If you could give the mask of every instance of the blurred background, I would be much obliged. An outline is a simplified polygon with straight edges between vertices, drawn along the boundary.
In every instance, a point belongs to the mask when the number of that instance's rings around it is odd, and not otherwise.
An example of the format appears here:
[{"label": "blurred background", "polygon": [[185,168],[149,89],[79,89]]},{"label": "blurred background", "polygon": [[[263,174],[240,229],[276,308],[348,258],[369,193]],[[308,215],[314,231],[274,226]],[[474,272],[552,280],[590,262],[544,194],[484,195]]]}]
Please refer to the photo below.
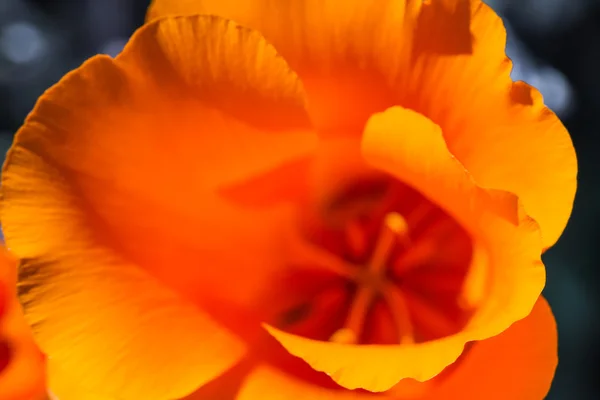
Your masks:
[{"label": "blurred background", "polygon": [[[507,52],[514,62],[513,79],[526,81],[541,90],[548,106],[560,116],[570,131],[578,154],[580,172],[579,189],[572,218],[560,242],[544,256],[548,271],[548,283],[545,293],[558,320],[560,364],[548,400],[594,400],[600,398],[600,382],[597,377],[596,365],[600,357],[600,267],[600,73],[600,0],[487,0],[504,19],[509,33]],[[142,24],[149,0],[0,0],[0,153],[4,155],[16,131],[40,94],[68,71],[78,66],[87,58],[98,53],[116,55],[134,30]]]}]

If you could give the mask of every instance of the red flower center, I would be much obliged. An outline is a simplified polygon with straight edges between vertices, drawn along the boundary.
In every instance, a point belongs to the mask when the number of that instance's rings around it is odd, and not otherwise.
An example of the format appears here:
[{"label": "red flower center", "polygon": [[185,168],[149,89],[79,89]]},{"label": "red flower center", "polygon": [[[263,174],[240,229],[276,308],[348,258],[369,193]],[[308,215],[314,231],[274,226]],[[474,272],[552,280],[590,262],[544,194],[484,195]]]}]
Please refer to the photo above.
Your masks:
[{"label": "red flower center", "polygon": [[275,325],[290,332],[315,339],[360,344],[390,344],[422,342],[436,339],[461,331],[473,311],[461,302],[461,293],[472,256],[472,243],[469,235],[452,217],[412,188],[385,176],[358,181],[343,189],[316,211],[307,212],[302,216],[300,229],[304,240],[305,251],[311,254],[312,271],[329,271],[322,274],[295,274],[289,283],[291,287],[307,286],[303,297],[292,307],[281,314]]}]

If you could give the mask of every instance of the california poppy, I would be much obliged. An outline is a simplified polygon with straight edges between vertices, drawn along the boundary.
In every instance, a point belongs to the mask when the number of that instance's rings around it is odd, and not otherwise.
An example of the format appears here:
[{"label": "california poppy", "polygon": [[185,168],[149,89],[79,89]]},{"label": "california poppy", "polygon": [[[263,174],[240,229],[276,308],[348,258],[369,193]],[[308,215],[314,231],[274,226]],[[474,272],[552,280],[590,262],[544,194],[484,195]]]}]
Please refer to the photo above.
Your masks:
[{"label": "california poppy", "polygon": [[46,391],[44,369],[44,357],[35,344],[28,325],[24,320],[22,310],[17,300],[16,293],[16,277],[17,273],[16,260],[7,253],[4,249],[0,248],[0,398],[4,400],[44,400]]},{"label": "california poppy", "polygon": [[311,1],[155,0],[147,20],[118,57],[95,56],[44,93],[16,137],[2,174],[2,222],[8,246],[20,259],[20,297],[39,345],[48,355],[49,385],[61,400],[274,399],[542,399],[549,389],[557,362],[556,328],[551,311],[540,295],[546,280],[541,254],[559,238],[569,217],[576,187],[577,163],[569,135],[535,89],[522,82],[511,82],[503,25],[493,11],[477,0]]}]

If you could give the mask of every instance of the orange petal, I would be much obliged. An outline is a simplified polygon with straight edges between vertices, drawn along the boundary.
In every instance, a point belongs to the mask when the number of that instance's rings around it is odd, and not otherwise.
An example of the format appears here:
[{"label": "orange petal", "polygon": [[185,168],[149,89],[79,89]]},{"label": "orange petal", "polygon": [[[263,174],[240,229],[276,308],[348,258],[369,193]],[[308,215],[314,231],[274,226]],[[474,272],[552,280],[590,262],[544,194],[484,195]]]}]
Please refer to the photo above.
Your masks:
[{"label": "orange petal", "polygon": [[[383,346],[356,346],[310,340],[267,327],[268,331],[292,354],[303,359],[316,370],[326,372],[340,385],[349,389],[362,388],[372,391],[385,391],[404,378],[412,378],[422,382],[431,379],[456,360],[467,342],[489,338],[502,332],[514,322],[528,316],[545,283],[545,270],[541,260],[541,242],[537,225],[528,218],[519,219],[517,198],[507,193],[479,188],[465,169],[447,150],[440,128],[418,113],[397,106],[371,118],[366,128],[363,141],[363,151],[367,162],[417,189],[452,215],[472,236],[478,256],[474,258],[474,263],[482,263],[486,272],[482,278],[481,265],[472,265],[478,279],[470,278],[470,286],[485,287],[487,296],[481,300],[473,317],[464,330],[456,334],[438,340],[411,345]],[[469,287],[468,292],[478,292]]]},{"label": "orange petal", "polygon": [[[253,400],[257,399],[268,400],[287,400],[291,398],[295,400],[365,400],[374,399],[373,395],[352,392],[345,390],[339,390],[324,388],[296,378],[271,367],[263,365],[255,368],[246,378],[235,400]],[[386,400],[386,398],[376,397],[380,400]]]},{"label": "orange petal", "polygon": [[[125,399],[161,399],[182,397],[217,376],[239,360],[244,353],[244,346],[232,335],[217,325],[194,305],[187,302],[144,272],[107,250],[89,243],[80,243],[53,255],[60,261],[41,257],[23,262],[20,273],[21,300],[24,305],[27,318],[41,347],[64,372],[66,381],[78,382],[74,390],[80,387],[91,393]],[[65,226],[64,234],[90,235],[86,228],[75,229]],[[62,389],[61,393],[75,398],[68,390]],[[50,382],[58,378],[51,375]]]},{"label": "orange petal", "polygon": [[154,0],[148,12],[147,21],[170,15],[210,14],[222,16],[258,30],[282,55],[299,75],[308,93],[311,118],[322,134],[329,131],[359,135],[367,119],[373,112],[382,111],[395,103],[383,76],[366,67],[382,67],[398,70],[409,61],[412,32],[412,22],[418,14],[422,0],[385,0],[376,2],[357,0],[290,0],[286,1],[254,0],[242,2],[235,0],[196,0],[192,1]]},{"label": "orange petal", "polygon": [[225,371],[244,354],[244,346],[196,306],[206,299],[220,296],[243,305],[263,290],[278,261],[274,255],[272,227],[280,225],[288,213],[284,206],[254,213],[222,197],[223,190],[308,156],[316,144],[304,107],[303,91],[296,76],[259,34],[215,17],[192,17],[163,20],[143,27],[115,60],[102,56],[92,58],[44,94],[17,135],[2,175],[2,223],[8,245],[24,263],[21,273],[22,299],[39,343],[68,376],[90,392],[127,399],[156,399],[181,397]]},{"label": "orange petal", "polygon": [[47,364],[50,392],[52,396],[47,400],[118,400],[119,398],[114,396],[96,393],[84,387],[83,388],[79,382],[73,380],[71,376],[62,369],[54,360],[50,359]]},{"label": "orange petal", "polygon": [[404,381],[391,391],[382,395],[378,395],[323,388],[288,375],[271,367],[261,366],[252,371],[245,380],[235,400],[251,400],[259,398],[267,400],[286,400],[291,396],[299,400],[398,400],[402,399],[437,400],[460,400],[466,398],[500,400],[508,398],[523,399],[542,399],[548,393],[557,363],[557,342],[556,325],[550,309],[544,298],[540,297],[529,315],[511,326],[501,334],[474,344],[456,366],[451,366],[453,371],[437,380],[424,383]]},{"label": "orange petal", "polygon": [[241,7],[236,0],[199,0],[189,1],[155,0],[147,15],[150,20],[164,15],[201,13],[221,15],[257,29],[283,54],[305,83],[310,100],[312,117],[321,130],[357,134],[371,114],[396,104],[418,111],[441,126],[449,148],[481,186],[509,191],[518,195],[528,213],[540,224],[545,248],[554,244],[561,234],[569,218],[576,189],[577,161],[568,132],[553,112],[544,106],[540,92],[522,82],[513,83],[510,77],[511,63],[505,55],[506,31],[499,16],[480,0],[446,0],[442,1],[394,0],[375,2],[330,0],[271,2],[264,0],[247,1]]},{"label": "orange petal", "polygon": [[[358,0],[291,0],[287,1],[255,0],[240,2],[236,0],[153,0],[147,15],[147,22],[167,16],[204,14],[221,16],[257,30],[282,54],[294,69],[315,72],[324,72],[335,75],[336,71],[334,67],[347,66],[349,61],[358,63],[365,54],[376,57],[379,51],[387,45],[401,46],[405,51],[409,49],[411,35],[409,23],[417,16],[423,0],[383,0],[375,3]],[[401,57],[410,54],[404,52],[389,56],[397,57],[396,61],[401,63]],[[378,44],[379,48],[373,48],[371,44]],[[404,37],[405,40],[395,40]],[[356,70],[360,69],[357,63]]]},{"label": "orange petal", "polygon": [[23,317],[23,313],[16,297],[16,264],[15,259],[9,256],[4,249],[0,248],[0,301],[3,310],[0,315],[0,342],[7,344],[8,355],[8,364],[0,368],[0,398],[4,400],[21,400],[25,399],[38,400],[43,399],[46,392],[45,365],[44,357],[34,342],[31,332]]},{"label": "orange petal", "polygon": [[550,388],[558,361],[557,354],[557,335],[556,324],[550,308],[545,299],[540,296],[530,315],[517,322],[500,335],[475,343],[451,375],[446,378],[431,396],[432,399],[447,400],[461,400],[466,398],[495,400],[514,399],[544,399]]},{"label": "orange petal", "polygon": [[[568,132],[553,112],[544,106],[542,96],[537,90],[522,82],[513,83],[510,77],[511,63],[505,55],[506,32],[501,20],[492,9],[479,0],[450,0],[445,3],[464,4],[452,12],[439,1],[432,1],[423,12],[416,31],[417,40],[413,48],[413,60],[409,75],[414,84],[408,86],[398,83],[394,91],[400,94],[399,104],[425,115],[441,127],[450,150],[470,172],[476,181],[483,187],[502,189],[516,194],[523,203],[527,213],[540,224],[545,248],[554,244],[562,232],[570,215],[576,188],[577,163],[575,153]],[[463,26],[471,32],[462,40],[470,50],[457,55],[456,43]]]},{"label": "orange petal", "polygon": [[[395,64],[385,67],[393,67],[408,60],[402,60],[409,55],[412,35],[411,28],[421,8],[422,0],[383,0],[375,3],[358,0],[292,0],[288,1],[252,0],[241,2],[234,0],[153,0],[147,15],[147,22],[167,16],[204,14],[221,16],[257,30],[281,53],[296,71],[302,71],[312,76],[316,73],[325,74],[332,79],[340,72],[337,67],[346,67],[356,61],[355,72],[362,68],[358,65],[367,56],[380,59],[380,51],[385,50],[386,46],[399,46],[403,51],[386,55],[387,61],[391,61],[388,57],[394,57]],[[351,114],[343,118],[354,118]]]},{"label": "orange petal", "polygon": [[[237,392],[244,376],[246,375],[250,365],[244,360],[220,376],[209,383],[203,386],[193,393],[177,400],[234,400],[236,392]],[[58,365],[53,360],[49,360],[48,365],[51,391],[57,400],[120,400],[123,398],[96,394],[82,387],[76,382],[72,381],[68,374]],[[52,396],[49,400],[55,400]]]}]

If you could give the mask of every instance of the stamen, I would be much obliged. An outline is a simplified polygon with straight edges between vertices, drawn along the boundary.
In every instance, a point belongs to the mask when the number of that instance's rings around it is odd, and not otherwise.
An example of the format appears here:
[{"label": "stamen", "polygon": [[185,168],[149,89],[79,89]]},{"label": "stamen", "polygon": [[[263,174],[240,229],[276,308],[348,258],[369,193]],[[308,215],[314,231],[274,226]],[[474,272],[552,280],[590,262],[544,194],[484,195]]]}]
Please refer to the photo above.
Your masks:
[{"label": "stamen", "polygon": [[400,255],[394,262],[394,270],[397,275],[405,274],[411,271],[433,262],[435,259],[440,242],[442,242],[452,226],[450,221],[442,219],[438,219],[427,227],[422,239],[412,242],[410,250]]},{"label": "stamen", "polygon": [[361,227],[357,221],[352,221],[347,224],[345,231],[346,239],[353,256],[356,257],[361,257],[366,253],[367,249],[367,239]]},{"label": "stamen", "polygon": [[[385,268],[394,247],[399,240],[405,244],[409,242],[407,221],[400,214],[393,212],[385,215],[383,226],[370,261],[366,269],[359,277],[358,282],[360,286],[351,306],[346,322],[343,327],[337,331],[329,339],[334,342],[350,344],[357,343],[363,330],[365,321],[376,296],[381,292],[385,278]],[[392,310],[397,302],[389,301]],[[396,315],[395,319],[402,318]],[[412,338],[412,326],[410,332]],[[403,337],[404,341],[409,340]]]},{"label": "stamen", "polygon": [[291,241],[291,249],[295,256],[294,260],[300,265],[313,266],[319,268],[323,268],[339,276],[355,281],[357,278],[360,267],[353,265],[332,253],[325,250],[320,247],[300,238],[293,237]]},{"label": "stamen", "polygon": [[390,310],[394,324],[397,330],[399,339],[399,343],[406,344],[412,344],[415,342],[414,331],[414,327],[410,316],[409,309],[401,289],[393,284],[387,284],[383,290],[383,296]]},{"label": "stamen", "polygon": [[347,318],[343,328],[339,329],[331,336],[330,341],[338,343],[351,344],[356,344],[360,338],[368,312],[369,312],[376,294],[374,288],[368,287],[361,287],[354,298]]},{"label": "stamen", "polygon": [[381,232],[371,259],[369,263],[369,269],[374,273],[378,275],[383,273],[390,255],[397,241],[400,241],[401,243],[408,244],[410,240],[408,234],[408,225],[405,219],[399,214],[395,212],[386,214]]},{"label": "stamen", "polygon": [[411,310],[413,311],[419,327],[419,332],[423,337],[423,335],[431,337],[444,337],[456,332],[460,325],[460,321],[453,318],[439,307],[432,303],[425,297],[420,296],[413,291],[411,295]]},{"label": "stamen", "polygon": [[334,333],[330,338],[330,342],[345,344],[356,344],[358,341],[357,335],[351,330],[347,328],[341,328]]},{"label": "stamen", "polygon": [[408,226],[406,221],[404,217],[398,213],[392,212],[386,215],[384,223],[388,228],[397,234],[407,234],[408,230]]},{"label": "stamen", "polygon": [[437,241],[430,238],[419,240],[411,246],[410,251],[403,252],[394,262],[394,270],[396,275],[402,275],[418,268],[430,262],[436,256]]},{"label": "stamen", "polygon": [[406,218],[410,223],[411,227],[415,228],[418,227],[426,221],[434,210],[433,204],[426,202],[421,202],[417,207],[412,209],[406,217]]}]

